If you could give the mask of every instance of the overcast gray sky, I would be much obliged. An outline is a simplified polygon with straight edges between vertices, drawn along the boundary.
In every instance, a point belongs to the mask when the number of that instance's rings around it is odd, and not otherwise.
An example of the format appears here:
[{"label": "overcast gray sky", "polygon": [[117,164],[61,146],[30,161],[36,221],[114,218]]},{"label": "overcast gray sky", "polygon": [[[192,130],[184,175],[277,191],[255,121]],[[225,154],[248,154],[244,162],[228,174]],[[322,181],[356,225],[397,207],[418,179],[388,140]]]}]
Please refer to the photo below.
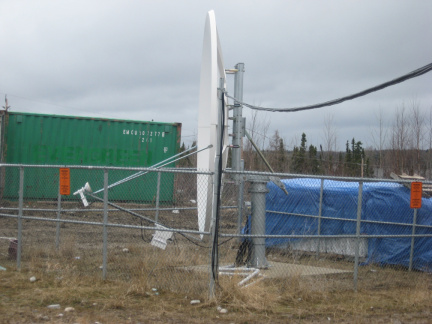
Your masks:
[{"label": "overcast gray sky", "polygon": [[[361,1],[162,1],[101,0],[47,1],[1,0],[0,5],[0,86],[1,104],[6,93],[12,111],[157,121],[182,123],[183,141],[190,144],[197,134],[199,82],[204,25],[207,11],[214,9],[226,68],[232,68],[238,62],[245,62],[244,87],[244,102],[263,106],[289,107],[313,104],[345,96],[395,78],[432,62],[432,1],[365,0]],[[370,127],[377,124],[376,114],[381,109],[389,125],[397,108],[415,100],[427,116],[432,106],[432,72],[422,76],[364,97],[335,106],[297,113],[259,113],[270,122],[268,137],[277,129],[291,150],[294,138],[300,138],[302,132],[306,133],[310,144],[318,145],[323,142],[324,118],[333,116],[339,147],[344,150],[344,143],[353,137],[371,145]],[[230,75],[227,82],[232,86],[233,79]],[[251,112],[245,108],[246,118]]]}]

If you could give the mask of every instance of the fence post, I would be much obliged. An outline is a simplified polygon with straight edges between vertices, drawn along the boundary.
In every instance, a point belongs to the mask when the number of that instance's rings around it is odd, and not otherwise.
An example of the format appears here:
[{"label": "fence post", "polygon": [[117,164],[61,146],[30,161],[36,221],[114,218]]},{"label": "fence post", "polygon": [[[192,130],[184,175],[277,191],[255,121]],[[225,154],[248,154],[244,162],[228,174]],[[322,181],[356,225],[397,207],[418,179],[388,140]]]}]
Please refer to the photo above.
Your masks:
[{"label": "fence post", "polygon": [[21,262],[22,240],[22,224],[23,208],[23,204],[24,172],[24,168],[21,166],[19,169],[19,203],[18,224],[18,235],[17,256],[17,269],[21,271]]},{"label": "fence post", "polygon": [[323,199],[323,195],[324,179],[321,179],[320,198],[319,204],[318,227],[317,231],[318,239],[317,245],[316,258],[319,258],[320,250],[320,245],[321,241],[320,237],[321,233],[321,221],[322,211]]},{"label": "fence post", "polygon": [[58,250],[60,246],[60,227],[61,209],[61,201],[60,186],[60,182],[59,185],[59,189],[57,203],[57,216],[56,233],[56,237],[55,242],[56,250]]},{"label": "fence post", "polygon": [[413,270],[412,269],[413,261],[414,248],[415,240],[414,234],[415,236],[417,217],[417,208],[414,209],[413,222],[412,231],[411,246],[410,250],[409,267],[409,271]]},{"label": "fence post", "polygon": [[160,186],[161,176],[161,172],[158,172],[157,175],[157,184],[156,201],[156,211],[155,220],[156,224],[158,221],[159,213],[159,209],[160,191]]},{"label": "fence post", "polygon": [[354,290],[357,291],[358,273],[359,258],[360,240],[361,220],[362,198],[363,182],[359,182],[358,197],[357,215],[356,232],[356,236],[355,255],[354,276]]},{"label": "fence post", "polygon": [[[237,234],[240,234],[241,232],[243,216],[244,193],[244,182],[243,175],[240,175],[239,179],[238,194],[238,209],[237,230]],[[243,173],[244,169],[244,162],[243,158],[240,162],[241,170]],[[242,237],[238,237],[239,243],[243,242],[242,241]]]},{"label": "fence post", "polygon": [[103,214],[104,212],[103,221],[103,271],[102,276],[104,281],[106,279],[107,271],[107,234],[108,212],[108,170],[104,169],[104,187]]}]

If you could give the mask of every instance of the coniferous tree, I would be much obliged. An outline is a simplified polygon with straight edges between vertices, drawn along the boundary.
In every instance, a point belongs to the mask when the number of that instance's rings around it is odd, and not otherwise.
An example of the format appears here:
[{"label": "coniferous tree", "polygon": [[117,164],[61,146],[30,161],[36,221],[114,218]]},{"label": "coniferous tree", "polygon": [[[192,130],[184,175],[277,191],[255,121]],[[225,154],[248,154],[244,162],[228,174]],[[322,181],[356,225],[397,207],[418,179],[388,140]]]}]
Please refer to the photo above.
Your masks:
[{"label": "coniferous tree", "polygon": [[302,133],[301,143],[299,148],[295,147],[294,147],[292,159],[293,159],[293,171],[296,173],[303,173],[306,169],[307,171],[306,158],[306,141],[307,143],[306,134]]},{"label": "coniferous tree", "polygon": [[347,139],[346,146],[345,160],[344,169],[344,174],[345,176],[349,176],[351,174],[352,156],[352,152],[349,146],[349,142]]},{"label": "coniferous tree", "polygon": [[283,140],[279,135],[278,129],[276,130],[270,141],[269,145],[270,151],[268,160],[272,167],[276,172],[281,172],[288,171],[287,160],[286,152]]},{"label": "coniferous tree", "polygon": [[319,174],[321,169],[321,153],[320,155],[320,159],[318,159],[318,152],[317,147],[311,144],[307,149],[307,145],[306,147],[307,139],[306,134],[302,132],[301,143],[299,147],[294,146],[292,157],[292,172],[298,173],[311,174]]},{"label": "coniferous tree", "polygon": [[364,147],[363,149],[362,145],[363,145],[361,141],[355,141],[354,137],[351,142],[351,149],[347,140],[346,146],[345,165],[344,171],[345,170],[344,175],[349,176],[358,177],[362,176],[362,166],[363,168],[363,176],[371,176],[372,172],[370,166],[369,159],[366,159]]},{"label": "coniferous tree", "polygon": [[284,142],[282,138],[280,138],[279,142],[278,155],[278,159],[279,171],[283,172],[288,170],[287,161],[286,151],[285,149]]},{"label": "coniferous tree", "polygon": [[300,173],[298,165],[298,161],[299,149],[297,146],[294,146],[292,154],[292,158],[291,169],[290,171],[296,173]]},{"label": "coniferous tree", "polygon": [[308,173],[311,174],[315,175],[319,173],[320,169],[320,166],[317,155],[317,148],[311,144],[309,147],[308,156],[308,160],[309,160],[307,164],[309,168],[308,169]]},{"label": "coniferous tree", "polygon": [[339,152],[338,159],[338,161],[335,174],[338,175],[343,175],[343,153],[341,152]]}]

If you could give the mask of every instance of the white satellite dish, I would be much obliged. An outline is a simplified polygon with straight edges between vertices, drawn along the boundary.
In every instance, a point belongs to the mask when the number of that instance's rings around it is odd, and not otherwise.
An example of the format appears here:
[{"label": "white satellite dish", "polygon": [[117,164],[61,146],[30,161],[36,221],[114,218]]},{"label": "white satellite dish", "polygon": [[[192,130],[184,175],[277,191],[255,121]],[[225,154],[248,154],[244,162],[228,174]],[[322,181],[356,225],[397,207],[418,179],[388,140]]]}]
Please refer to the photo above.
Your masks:
[{"label": "white satellite dish", "polygon": [[[220,126],[218,122],[218,110],[219,106],[218,89],[220,86],[220,79],[222,78],[225,86],[225,72],[221,48],[216,26],[215,15],[213,9],[207,13],[204,34],[200,82],[199,108],[198,121],[198,136],[197,149],[199,150],[212,145],[212,148],[200,152],[197,157],[197,170],[215,172],[215,162],[217,143],[217,137],[220,132]],[[208,175],[198,175],[197,180],[197,196],[198,218],[199,231],[209,231],[213,199],[213,182]],[[228,109],[226,109],[224,122],[225,126],[224,132],[223,153],[222,157],[223,168],[225,168],[228,155],[227,145],[228,141]]]}]

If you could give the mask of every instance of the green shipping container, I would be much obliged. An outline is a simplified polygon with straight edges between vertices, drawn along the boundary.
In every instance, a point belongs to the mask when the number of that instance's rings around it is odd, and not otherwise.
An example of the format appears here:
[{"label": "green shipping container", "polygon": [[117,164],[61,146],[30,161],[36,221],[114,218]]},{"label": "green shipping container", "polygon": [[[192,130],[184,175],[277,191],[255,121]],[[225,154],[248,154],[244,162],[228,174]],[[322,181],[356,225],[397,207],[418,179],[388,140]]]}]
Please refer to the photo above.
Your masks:
[{"label": "green shipping container", "polygon": [[[37,114],[2,111],[1,133],[2,137],[1,146],[2,162],[11,164],[60,165],[78,165],[132,167],[149,167],[178,153],[181,134],[181,124],[140,121]],[[39,168],[25,168],[24,197],[28,199],[56,199],[58,194],[59,170]],[[155,200],[157,175],[153,172],[110,189],[109,200],[145,202]],[[93,190],[103,188],[103,170],[71,169],[71,191],[79,190],[88,180]],[[6,168],[1,180],[3,198],[17,199],[19,180],[18,169]],[[161,182],[160,201],[172,201],[174,180],[174,174],[161,173]],[[112,170],[109,173],[109,183],[113,183],[137,172],[136,171]]]}]

